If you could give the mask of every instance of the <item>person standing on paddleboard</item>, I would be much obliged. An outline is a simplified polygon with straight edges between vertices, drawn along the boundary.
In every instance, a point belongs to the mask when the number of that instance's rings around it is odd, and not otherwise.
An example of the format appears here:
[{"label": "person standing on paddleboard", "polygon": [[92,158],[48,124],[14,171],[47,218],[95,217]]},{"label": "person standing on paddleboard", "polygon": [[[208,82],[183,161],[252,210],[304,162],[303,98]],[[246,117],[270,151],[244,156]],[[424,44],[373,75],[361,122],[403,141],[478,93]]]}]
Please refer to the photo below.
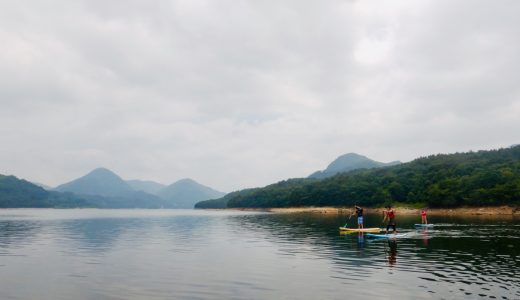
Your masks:
[{"label": "person standing on paddleboard", "polygon": [[393,233],[397,233],[395,221],[395,213],[394,209],[390,206],[387,206],[383,213],[384,218],[383,219],[383,223],[386,221],[388,221],[385,234],[388,234],[388,231],[391,226],[393,229]]},{"label": "person standing on paddleboard", "polygon": [[427,221],[427,213],[425,208],[424,207],[421,211],[421,220],[422,224],[428,224]]},{"label": "person standing on paddleboard", "polygon": [[364,228],[363,221],[363,208],[360,207],[356,205],[354,206],[356,210],[355,214],[357,214],[357,217],[358,229],[362,229]]}]

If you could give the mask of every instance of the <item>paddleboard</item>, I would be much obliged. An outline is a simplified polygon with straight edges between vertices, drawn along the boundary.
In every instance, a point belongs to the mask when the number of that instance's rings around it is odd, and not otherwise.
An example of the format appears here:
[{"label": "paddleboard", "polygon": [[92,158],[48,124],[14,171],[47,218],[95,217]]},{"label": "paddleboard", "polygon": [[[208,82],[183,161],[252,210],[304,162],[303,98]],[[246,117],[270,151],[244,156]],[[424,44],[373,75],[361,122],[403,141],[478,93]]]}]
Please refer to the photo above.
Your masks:
[{"label": "paddleboard", "polygon": [[380,232],[381,229],[379,228],[365,228],[361,229],[355,228],[339,227],[340,232],[341,231],[348,232]]},{"label": "paddleboard", "polygon": [[367,237],[378,238],[401,238],[407,236],[407,233],[397,234],[379,234],[367,233]]},{"label": "paddleboard", "polygon": [[434,224],[414,224],[415,227],[420,227],[427,228],[434,227]]}]

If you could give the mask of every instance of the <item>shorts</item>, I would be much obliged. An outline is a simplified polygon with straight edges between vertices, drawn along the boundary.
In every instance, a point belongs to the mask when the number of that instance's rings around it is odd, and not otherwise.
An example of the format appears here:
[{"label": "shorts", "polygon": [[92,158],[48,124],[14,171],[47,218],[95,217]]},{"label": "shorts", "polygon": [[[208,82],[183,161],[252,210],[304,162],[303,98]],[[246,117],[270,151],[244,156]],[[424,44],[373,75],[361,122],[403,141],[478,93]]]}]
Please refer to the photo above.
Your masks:
[{"label": "shorts", "polygon": [[358,217],[358,222],[357,220],[358,224],[358,225],[362,225],[363,223],[363,216],[359,216],[361,217]]}]

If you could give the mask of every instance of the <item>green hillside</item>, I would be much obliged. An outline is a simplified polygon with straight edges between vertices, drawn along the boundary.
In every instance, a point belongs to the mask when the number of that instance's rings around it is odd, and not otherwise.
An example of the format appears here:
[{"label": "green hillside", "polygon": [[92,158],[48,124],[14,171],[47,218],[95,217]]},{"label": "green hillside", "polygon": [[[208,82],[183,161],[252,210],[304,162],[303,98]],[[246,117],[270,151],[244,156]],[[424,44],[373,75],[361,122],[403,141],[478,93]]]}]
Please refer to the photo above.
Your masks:
[{"label": "green hillside", "polygon": [[[207,200],[196,203],[194,207],[197,208],[227,208],[228,201],[231,199],[235,199],[240,200],[244,199],[248,197],[258,190],[261,190],[258,188],[254,189],[247,189],[230,193],[221,198],[217,199]],[[252,207],[254,206],[249,206]]]},{"label": "green hillside", "polygon": [[66,192],[48,191],[36,185],[25,180],[19,179],[14,176],[8,176],[0,175],[0,208],[72,208],[85,207],[108,208],[154,208],[169,207],[168,202],[157,197],[143,192],[133,192],[132,194],[124,196],[109,196],[77,194],[70,192]]},{"label": "green hillside", "polygon": [[0,175],[0,208],[7,208],[60,208],[83,207],[89,207],[93,206],[89,202],[82,198],[72,194],[47,191],[41,187],[27,181],[19,179],[14,176],[8,176]]},{"label": "green hillside", "polygon": [[367,206],[379,206],[390,203],[400,203],[410,205],[425,205],[433,207],[480,206],[487,205],[520,204],[520,146],[496,150],[434,155],[417,159],[411,162],[384,168],[365,170],[357,170],[320,180],[316,179],[293,179],[281,182],[258,189],[232,193],[223,198],[196,204],[198,208],[205,208],[225,202],[227,207],[286,207],[309,206],[349,206],[356,204]]}]

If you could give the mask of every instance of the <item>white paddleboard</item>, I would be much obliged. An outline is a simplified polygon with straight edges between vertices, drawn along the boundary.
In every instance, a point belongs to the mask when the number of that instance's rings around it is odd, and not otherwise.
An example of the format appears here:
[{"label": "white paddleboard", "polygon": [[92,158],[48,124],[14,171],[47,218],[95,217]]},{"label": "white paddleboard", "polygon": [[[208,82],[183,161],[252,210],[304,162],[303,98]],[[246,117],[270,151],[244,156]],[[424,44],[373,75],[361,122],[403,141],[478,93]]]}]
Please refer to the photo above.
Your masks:
[{"label": "white paddleboard", "polygon": [[367,237],[378,238],[390,238],[388,239],[395,238],[401,238],[407,236],[407,233],[397,234],[392,233],[390,234],[379,234],[367,233],[366,235]]},{"label": "white paddleboard", "polygon": [[414,224],[415,227],[428,228],[434,227],[434,224]]}]

